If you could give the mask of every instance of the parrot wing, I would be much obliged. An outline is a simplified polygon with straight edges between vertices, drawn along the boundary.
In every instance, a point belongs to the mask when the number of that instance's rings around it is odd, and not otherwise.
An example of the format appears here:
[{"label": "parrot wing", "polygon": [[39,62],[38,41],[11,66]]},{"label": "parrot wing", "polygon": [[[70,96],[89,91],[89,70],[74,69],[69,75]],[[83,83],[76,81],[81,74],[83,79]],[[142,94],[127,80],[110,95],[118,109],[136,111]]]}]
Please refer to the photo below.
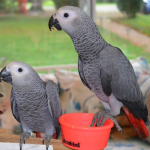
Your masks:
[{"label": "parrot wing", "polygon": [[19,114],[18,111],[17,106],[13,93],[13,88],[11,91],[11,107],[12,113],[14,117],[17,121],[21,123],[20,120]]},{"label": "parrot wing", "polygon": [[83,71],[83,66],[82,62],[78,56],[78,65],[79,75],[83,84],[88,88],[91,89],[87,83],[84,76]]},{"label": "parrot wing", "polygon": [[48,80],[46,84],[46,91],[48,98],[48,104],[49,110],[53,118],[53,123],[56,129],[56,132],[57,136],[59,135],[60,131],[60,126],[58,120],[58,119],[62,114],[62,110],[61,103],[58,92],[58,88],[56,84],[51,80]]},{"label": "parrot wing", "polygon": [[[112,92],[116,98],[124,104],[137,118],[142,118],[146,123],[147,119],[147,109],[145,104],[144,103],[143,96],[136,79],[134,71],[129,61],[119,48],[114,47],[110,45],[109,45],[102,50],[100,54],[100,73],[102,85],[103,91],[104,89],[105,94],[109,96]],[[137,111],[137,109],[139,110],[141,111]]]},{"label": "parrot wing", "polygon": [[[133,68],[129,61],[119,48],[110,45],[106,47],[100,52],[100,76],[103,90],[105,94],[109,96],[111,93],[121,102],[122,102],[125,107],[129,110],[130,114],[133,114],[132,117],[127,114],[127,110],[126,109],[122,109],[125,113],[135,131],[144,137],[141,133],[142,128],[140,127],[137,129],[135,121],[135,116],[139,121],[139,125],[140,123],[142,127],[145,121],[145,124],[148,124],[148,120],[147,115],[148,117],[148,111],[146,106],[144,103],[143,96],[139,86],[136,79]],[[147,133],[145,135],[147,138]]]}]

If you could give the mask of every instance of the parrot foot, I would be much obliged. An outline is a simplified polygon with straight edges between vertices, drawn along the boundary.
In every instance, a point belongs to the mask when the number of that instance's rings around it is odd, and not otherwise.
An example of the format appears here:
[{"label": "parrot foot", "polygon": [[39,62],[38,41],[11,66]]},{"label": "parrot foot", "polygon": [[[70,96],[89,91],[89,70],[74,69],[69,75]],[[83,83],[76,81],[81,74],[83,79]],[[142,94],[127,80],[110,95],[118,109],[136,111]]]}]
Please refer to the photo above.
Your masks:
[{"label": "parrot foot", "polygon": [[43,145],[46,139],[47,141],[46,146],[46,150],[48,150],[49,145],[51,138],[52,140],[52,135],[46,135],[43,139]]},{"label": "parrot foot", "polygon": [[91,126],[93,127],[96,121],[96,126],[103,126],[105,122],[107,119],[111,119],[114,123],[116,126],[119,132],[120,131],[122,135],[123,131],[122,129],[115,118],[112,117],[107,110],[101,110],[103,111],[99,111],[99,112],[95,114],[94,118],[93,118]]},{"label": "parrot foot", "polygon": [[24,145],[26,141],[31,135],[31,133],[29,132],[23,132],[20,139],[20,150],[22,150],[22,145],[24,142]]}]

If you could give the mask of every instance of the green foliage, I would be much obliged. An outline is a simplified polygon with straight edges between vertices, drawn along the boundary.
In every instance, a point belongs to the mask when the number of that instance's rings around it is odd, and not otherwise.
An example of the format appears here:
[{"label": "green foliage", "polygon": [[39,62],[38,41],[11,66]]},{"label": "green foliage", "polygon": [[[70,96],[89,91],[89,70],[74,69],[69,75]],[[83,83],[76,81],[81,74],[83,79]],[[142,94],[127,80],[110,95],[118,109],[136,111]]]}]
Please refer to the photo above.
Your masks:
[{"label": "green foliage", "polygon": [[18,3],[17,0],[0,0],[0,12],[6,12],[6,13],[10,12],[14,12],[17,8]]},{"label": "green foliage", "polygon": [[55,5],[53,1],[51,0],[46,0],[43,2],[43,6],[54,6]]},{"label": "green foliage", "polygon": [[63,6],[65,6],[69,5],[78,7],[79,5],[79,0],[53,0],[57,9]]},{"label": "green foliage", "polygon": [[[49,18],[47,17],[35,17],[19,15],[15,15],[12,17],[4,16],[6,17],[0,17],[0,58],[5,56],[7,59],[7,63],[16,60],[21,61],[27,63],[32,66],[54,65],[67,64],[73,64],[77,63],[78,56],[71,39],[64,31],[57,32],[55,31],[50,32],[47,25]],[[120,48],[125,54],[129,59],[133,59],[142,55],[147,59],[150,64],[150,53],[146,52],[144,48],[140,48],[136,46],[114,34],[104,29],[100,28],[100,32],[106,41],[112,45]]]},{"label": "green foliage", "polygon": [[130,18],[135,17],[137,12],[141,10],[140,9],[142,5],[143,0],[116,0],[117,6],[119,9],[121,11],[126,13],[128,18]]},{"label": "green foliage", "polygon": [[0,11],[3,11],[5,7],[5,0],[0,0]]},{"label": "green foliage", "polygon": [[137,14],[136,18],[132,18],[128,19],[125,18],[121,19],[115,19],[115,21],[116,21],[132,28],[140,32],[149,36],[150,38],[150,15]]},{"label": "green foliage", "polygon": [[38,17],[30,17],[22,15],[15,15],[17,16],[10,17],[6,17],[0,18],[0,58],[4,56],[8,59],[7,60],[6,64],[13,60],[20,61],[27,63],[32,66],[54,65],[67,64],[72,64],[77,63],[77,54],[75,50],[71,39],[64,31],[58,32],[54,31],[50,32],[48,26],[47,26],[49,18],[47,17],[40,18]]},{"label": "green foliage", "polygon": [[114,0],[97,0],[97,3],[110,3],[116,1]]}]

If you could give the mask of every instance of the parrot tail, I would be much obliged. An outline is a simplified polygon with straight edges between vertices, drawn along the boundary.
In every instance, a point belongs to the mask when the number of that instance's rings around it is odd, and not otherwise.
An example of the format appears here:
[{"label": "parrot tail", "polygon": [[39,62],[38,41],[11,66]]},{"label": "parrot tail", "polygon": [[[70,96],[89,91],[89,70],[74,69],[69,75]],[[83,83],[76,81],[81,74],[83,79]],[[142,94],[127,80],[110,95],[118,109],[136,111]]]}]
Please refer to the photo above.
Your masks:
[{"label": "parrot tail", "polygon": [[43,138],[41,134],[40,133],[40,132],[33,131],[35,132],[33,133],[35,133],[37,138]]},{"label": "parrot tail", "polygon": [[[60,125],[59,127],[55,127],[56,131],[57,132],[53,134],[53,138],[56,139],[58,139],[59,136],[61,132]],[[54,134],[55,134],[55,135],[54,136]],[[54,137],[55,137],[56,138],[54,138]]]},{"label": "parrot tail", "polygon": [[53,138],[56,139],[58,138],[56,131],[53,135]]},{"label": "parrot tail", "polygon": [[139,119],[133,116],[133,115],[127,108],[123,107],[122,108],[130,123],[135,132],[142,138],[145,139],[149,137],[149,133],[144,122],[141,118]]},{"label": "parrot tail", "polygon": [[[36,138],[42,138],[46,135],[45,134],[38,132],[34,131],[35,135],[36,133]],[[56,131],[53,135],[53,138],[56,139],[58,138]]]}]

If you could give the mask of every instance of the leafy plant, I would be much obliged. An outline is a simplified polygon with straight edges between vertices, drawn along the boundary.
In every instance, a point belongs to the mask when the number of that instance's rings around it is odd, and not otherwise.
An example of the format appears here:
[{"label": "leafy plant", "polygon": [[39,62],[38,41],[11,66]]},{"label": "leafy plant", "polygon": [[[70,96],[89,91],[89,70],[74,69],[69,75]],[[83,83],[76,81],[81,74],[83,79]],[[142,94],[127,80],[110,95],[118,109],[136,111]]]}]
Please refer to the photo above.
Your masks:
[{"label": "leafy plant", "polygon": [[140,9],[142,5],[143,0],[116,0],[117,6],[119,10],[125,13],[126,13],[127,17],[130,18],[135,17],[137,12],[141,10]]},{"label": "leafy plant", "polygon": [[79,0],[53,0],[57,9],[63,6],[71,5],[72,6],[77,6],[75,7],[79,6]]},{"label": "leafy plant", "polygon": [[0,0],[0,11],[8,13],[9,12],[14,12],[17,8],[18,2],[15,0]]},{"label": "leafy plant", "polygon": [[97,3],[110,3],[116,1],[114,0],[97,0]]}]

